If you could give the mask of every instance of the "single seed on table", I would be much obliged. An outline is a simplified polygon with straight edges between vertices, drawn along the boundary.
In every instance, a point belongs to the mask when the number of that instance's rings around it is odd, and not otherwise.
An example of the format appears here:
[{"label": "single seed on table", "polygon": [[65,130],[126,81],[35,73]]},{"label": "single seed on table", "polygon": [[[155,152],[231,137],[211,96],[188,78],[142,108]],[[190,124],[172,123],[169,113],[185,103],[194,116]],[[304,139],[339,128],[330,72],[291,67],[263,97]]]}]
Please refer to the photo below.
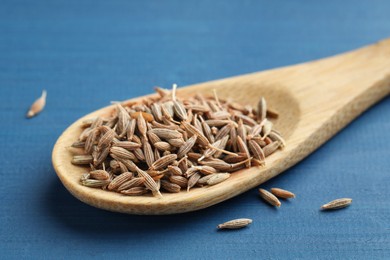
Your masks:
[{"label": "single seed on table", "polygon": [[350,198],[340,198],[342,199],[337,199],[330,202],[321,206],[321,209],[324,210],[331,210],[344,208],[348,206],[352,203],[352,199]]},{"label": "single seed on table", "polygon": [[280,198],[286,199],[291,198],[295,198],[295,194],[289,191],[283,189],[277,188],[271,188],[271,193]]},{"label": "single seed on table", "polygon": [[281,202],[278,200],[276,196],[266,190],[262,189],[259,189],[259,195],[267,202],[273,206],[279,207],[281,206]]},{"label": "single seed on table", "polygon": [[218,225],[217,228],[220,229],[237,229],[245,227],[252,223],[252,219],[242,218],[240,219],[235,219]]},{"label": "single seed on table", "polygon": [[46,102],[46,98],[47,94],[46,90],[43,90],[41,96],[36,100],[34,102],[31,106],[26,116],[28,117],[26,118],[30,118],[36,115],[42,111],[45,106]]}]

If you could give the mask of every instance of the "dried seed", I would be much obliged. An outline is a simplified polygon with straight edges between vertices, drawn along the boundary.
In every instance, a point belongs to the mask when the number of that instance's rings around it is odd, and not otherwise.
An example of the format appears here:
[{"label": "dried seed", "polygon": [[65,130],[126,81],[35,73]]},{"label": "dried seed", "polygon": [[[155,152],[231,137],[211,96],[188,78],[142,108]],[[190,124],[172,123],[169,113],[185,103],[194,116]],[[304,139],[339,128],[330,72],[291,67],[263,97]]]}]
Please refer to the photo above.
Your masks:
[{"label": "dried seed", "polygon": [[31,106],[26,116],[28,117],[26,118],[30,118],[36,115],[42,111],[45,106],[46,102],[46,98],[47,94],[46,90],[43,90],[41,96],[36,100],[35,101]]},{"label": "dried seed", "polygon": [[108,186],[108,190],[114,190],[116,189],[124,183],[132,179],[133,177],[133,173],[129,172],[125,172],[114,178]]},{"label": "dried seed", "polygon": [[276,111],[272,109],[268,108],[267,109],[267,117],[273,118],[276,119],[279,117],[279,113]]},{"label": "dried seed", "polygon": [[137,112],[131,113],[130,116],[135,119],[136,119],[140,116],[142,116],[142,118],[148,122],[152,122],[154,119],[152,114],[145,112],[139,111]]},{"label": "dried seed", "polygon": [[230,177],[230,174],[228,173],[218,173],[214,175],[207,181],[207,184],[211,186],[211,185],[215,185],[222,182],[226,180]]},{"label": "dried seed", "polygon": [[182,121],[181,123],[184,128],[189,134],[193,135],[197,135],[197,141],[200,145],[204,146],[208,146],[209,144],[209,143],[208,139],[204,136],[202,132],[201,132],[194,126],[188,123],[189,122]]},{"label": "dried seed", "polygon": [[185,108],[181,102],[174,100],[173,102],[173,106],[174,112],[177,116],[179,118],[182,120],[187,120],[187,112]]},{"label": "dried seed", "polygon": [[154,158],[154,154],[150,144],[145,140],[143,144],[143,150],[145,158],[145,160],[148,166],[151,167],[155,160]]},{"label": "dried seed", "polygon": [[330,202],[321,206],[321,209],[324,210],[329,210],[340,209],[348,206],[352,203],[352,199],[348,198],[340,198],[342,199],[337,199]]},{"label": "dried seed", "polygon": [[105,180],[109,179],[109,175],[110,176],[108,172],[104,170],[94,170],[89,173],[91,178],[99,180]]},{"label": "dried seed", "polygon": [[115,139],[112,145],[114,147],[119,147],[123,148],[127,150],[134,150],[141,147],[142,146],[138,143],[129,141],[115,141]]},{"label": "dried seed", "polygon": [[100,188],[105,186],[110,183],[108,182],[110,181],[104,180],[99,180],[89,179],[85,179],[87,180],[82,180],[81,183],[82,185],[93,188]]},{"label": "dried seed", "polygon": [[169,169],[170,173],[173,173],[171,174],[175,175],[179,176],[183,174],[181,170],[178,166],[169,165],[167,168]]},{"label": "dried seed", "polygon": [[198,173],[193,174],[188,180],[187,187],[187,192],[196,184],[201,177],[202,176]]},{"label": "dried seed", "polygon": [[261,97],[260,102],[259,100],[257,109],[258,119],[259,121],[263,121],[266,117],[267,113],[267,108],[266,101],[264,97]]},{"label": "dried seed", "polygon": [[154,145],[156,144],[154,143],[161,142],[161,140],[157,135],[150,131],[148,131],[147,134],[151,143]]},{"label": "dried seed", "polygon": [[274,195],[266,190],[262,189],[259,189],[259,195],[266,201],[270,204],[277,207],[280,207],[281,203],[280,202],[275,195]]},{"label": "dried seed", "polygon": [[136,158],[141,161],[145,161],[145,156],[142,149],[138,148],[133,151]]},{"label": "dried seed", "polygon": [[155,128],[151,130],[150,131],[158,136],[158,137],[163,138],[168,140],[171,139],[180,139],[182,136],[182,134],[176,130],[165,129],[161,128]]},{"label": "dried seed", "polygon": [[265,165],[265,156],[263,151],[261,147],[253,140],[249,140],[248,145],[249,143],[249,149],[252,153],[254,157],[255,158],[263,165]]},{"label": "dried seed", "polygon": [[[237,145],[238,149],[241,153],[245,153],[247,156],[248,159],[250,156],[250,154],[248,148],[246,144],[242,139],[241,136],[237,136]],[[246,165],[246,167],[250,167],[250,161],[248,161]]]},{"label": "dried seed", "polygon": [[215,120],[206,120],[205,122],[211,127],[218,127],[225,126],[225,125],[230,123],[232,121],[228,120],[223,120],[217,119]]},{"label": "dried seed", "polygon": [[232,127],[232,124],[228,124],[222,128],[217,132],[219,133],[215,136],[215,140],[219,140],[228,135],[229,134]]},{"label": "dried seed", "polygon": [[161,181],[161,187],[165,190],[172,193],[176,193],[180,192],[181,188],[180,186],[174,183],[168,182],[170,181],[162,180]]},{"label": "dried seed", "polygon": [[198,180],[197,184],[202,185],[204,185],[208,183],[206,182],[216,174],[211,174],[209,175],[204,176]]},{"label": "dried seed", "polygon": [[116,133],[120,136],[124,136],[126,133],[127,127],[130,117],[126,110],[119,104],[117,104],[116,107],[117,111],[118,121],[116,125]]},{"label": "dried seed", "polygon": [[134,161],[138,160],[137,159],[135,155],[131,152],[121,147],[116,147],[114,146],[110,148],[110,152],[112,156],[113,155],[124,159],[128,159]]},{"label": "dried seed", "polygon": [[187,186],[188,180],[186,180],[188,179],[182,176],[173,175],[169,177],[169,181],[180,186],[182,188],[188,187]]},{"label": "dried seed", "polygon": [[153,115],[156,120],[161,121],[162,121],[162,117],[161,106],[157,103],[153,103],[151,106],[151,110]]},{"label": "dried seed", "polygon": [[288,199],[289,198],[295,198],[295,194],[289,191],[283,189],[277,188],[271,188],[271,193],[280,198]]},{"label": "dried seed", "polygon": [[118,191],[127,190],[131,188],[143,185],[145,181],[145,178],[141,177],[135,177],[137,178],[133,178],[121,184],[117,189]]},{"label": "dried seed", "polygon": [[237,229],[245,227],[252,223],[252,219],[242,218],[240,219],[235,219],[218,225],[217,228],[220,229]]},{"label": "dried seed", "polygon": [[123,195],[133,196],[137,196],[142,195],[146,193],[148,193],[148,189],[144,187],[135,187],[131,188],[127,190],[123,190],[119,193],[125,194]]},{"label": "dried seed", "polygon": [[147,134],[147,128],[145,119],[143,117],[142,113],[139,113],[138,117],[137,118],[137,124],[138,130],[142,136],[146,139],[147,139],[146,132]]},{"label": "dried seed", "polygon": [[180,148],[180,147],[184,145],[184,143],[185,143],[183,139],[179,138],[173,138],[175,139],[170,139],[169,138],[168,143],[174,147]]},{"label": "dried seed", "polygon": [[73,143],[72,143],[71,147],[76,148],[84,148],[85,146],[85,142],[81,141],[77,141]]},{"label": "dried seed", "polygon": [[135,119],[131,119],[128,124],[126,129],[127,139],[129,141],[131,141],[133,138],[136,126],[136,121]]},{"label": "dried seed", "polygon": [[192,148],[194,146],[197,139],[197,135],[194,135],[186,141],[184,145],[180,147],[177,153],[177,158],[179,158],[179,159],[185,156]]},{"label": "dried seed", "polygon": [[150,175],[145,172],[142,170],[138,168],[137,167],[137,172],[139,176],[145,178],[145,183],[144,183],[146,187],[147,188],[152,191],[153,195],[158,197],[162,197],[161,192],[160,194],[159,188],[157,184]]},{"label": "dried seed", "polygon": [[80,181],[84,181],[90,178],[90,174],[89,173],[85,173],[81,175],[80,180]]},{"label": "dried seed", "polygon": [[280,142],[280,147],[284,148],[286,145],[286,143],[282,136],[274,131],[273,129],[269,134],[268,136],[271,140],[275,142],[278,141]]},{"label": "dried seed", "polygon": [[271,143],[264,147],[263,150],[264,154],[266,157],[270,155],[274,152],[279,148],[280,144],[279,142],[274,142],[272,143]]},{"label": "dried seed", "polygon": [[263,132],[263,136],[262,139],[264,140],[271,132],[273,125],[271,121],[265,120],[262,131]]},{"label": "dried seed", "polygon": [[177,155],[175,154],[171,154],[164,156],[159,159],[152,164],[151,168],[157,170],[167,166],[177,159]]},{"label": "dried seed", "polygon": [[165,142],[156,142],[155,144],[154,142],[154,147],[161,151],[165,151],[168,150],[168,151],[172,149],[172,147],[169,143]]},{"label": "dried seed", "polygon": [[72,164],[77,165],[88,165],[92,163],[93,161],[93,157],[90,155],[77,155],[73,156],[72,160]]}]

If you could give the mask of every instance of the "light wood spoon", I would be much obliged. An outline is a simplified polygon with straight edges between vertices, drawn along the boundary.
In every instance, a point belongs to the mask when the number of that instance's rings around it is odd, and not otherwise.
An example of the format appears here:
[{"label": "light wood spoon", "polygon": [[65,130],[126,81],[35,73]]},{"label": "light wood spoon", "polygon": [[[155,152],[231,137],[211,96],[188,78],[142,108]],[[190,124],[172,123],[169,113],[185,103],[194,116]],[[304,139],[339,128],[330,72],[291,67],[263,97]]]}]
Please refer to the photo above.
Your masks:
[{"label": "light wood spoon", "polygon": [[85,119],[106,115],[112,111],[113,105],[103,108],[81,118],[71,125],[60,137],[53,148],[52,161],[58,176],[66,188],[78,199],[93,206],[107,210],[132,214],[146,214],[150,215],[182,213],[202,209],[226,200],[253,188],[275,176],[297,163],[316,149],[365,110],[390,93],[390,38],[377,43],[351,52],[320,60],[282,68],[204,83],[194,85],[178,90],[178,96],[190,96],[196,93],[211,95],[214,88],[221,98],[231,98],[243,104],[255,105],[261,96],[265,97],[270,107],[278,111],[280,115],[275,127],[284,135],[287,143],[286,148],[266,158],[266,167],[254,167],[233,173],[231,178],[222,183],[211,187],[193,188],[190,192],[170,193],[163,193],[163,198],[148,196],[133,197],[80,185],[79,181],[81,174],[87,170],[71,164],[72,156],[68,149],[81,133],[80,123]]}]

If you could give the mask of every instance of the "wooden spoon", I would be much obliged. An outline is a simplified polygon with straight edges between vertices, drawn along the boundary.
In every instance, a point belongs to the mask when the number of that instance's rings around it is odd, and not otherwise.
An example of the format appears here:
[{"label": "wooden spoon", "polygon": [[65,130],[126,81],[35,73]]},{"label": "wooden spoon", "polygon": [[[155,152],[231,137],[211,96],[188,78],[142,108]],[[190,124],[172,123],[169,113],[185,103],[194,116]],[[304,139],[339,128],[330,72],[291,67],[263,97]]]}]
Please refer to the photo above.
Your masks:
[{"label": "wooden spoon", "polygon": [[[113,110],[113,105],[103,108],[83,117],[74,123],[63,133],[55,144],[52,156],[53,165],[64,186],[76,197],[87,204],[107,210],[133,214],[172,214],[193,211],[205,208],[228,199],[255,187],[275,176],[297,163],[316,149],[370,106],[390,93],[390,38],[372,45],[351,52],[320,60],[287,67],[194,85],[178,90],[178,96],[190,96],[196,93],[211,95],[214,88],[221,98],[231,98],[241,103],[255,105],[261,96],[265,97],[270,107],[278,111],[280,115],[275,127],[285,136],[287,144],[285,149],[277,152],[266,158],[266,167],[254,167],[233,173],[231,178],[222,183],[211,187],[193,188],[190,192],[164,193],[161,199],[150,196],[129,197],[113,192],[90,188],[80,185],[79,181],[81,174],[87,170],[71,164],[72,155],[68,150],[72,143],[76,141],[81,131],[80,125],[83,120],[107,114]],[[131,100],[144,98],[140,97]]]}]

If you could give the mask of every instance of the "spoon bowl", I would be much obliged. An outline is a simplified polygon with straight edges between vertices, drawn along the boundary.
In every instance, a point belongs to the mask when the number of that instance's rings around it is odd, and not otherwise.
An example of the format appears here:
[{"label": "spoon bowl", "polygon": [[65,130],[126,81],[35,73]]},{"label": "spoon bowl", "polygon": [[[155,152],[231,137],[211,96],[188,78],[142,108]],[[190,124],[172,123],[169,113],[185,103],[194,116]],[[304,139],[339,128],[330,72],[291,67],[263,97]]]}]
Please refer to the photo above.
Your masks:
[{"label": "spoon bowl", "polygon": [[[82,121],[93,117],[109,115],[115,106],[105,107],[81,118],[71,125],[58,139],[53,150],[52,161],[58,176],[66,188],[77,198],[86,203],[99,208],[124,213],[153,215],[182,213],[202,209],[233,197],[259,185],[297,163],[312,152],[370,106],[390,93],[390,40],[387,40],[344,54],[312,62],[256,73],[198,84],[178,89],[177,95],[182,97],[191,96],[197,93],[207,96],[212,94],[212,90],[216,89],[219,97],[225,99],[230,98],[240,103],[255,106],[262,95],[266,98],[268,106],[278,111],[279,117],[274,123],[276,129],[282,133],[286,141],[286,147],[266,158],[266,167],[253,167],[233,173],[229,179],[217,185],[191,189],[191,192],[182,191],[178,193],[163,193],[163,198],[157,198],[150,195],[132,197],[113,192],[82,186],[79,182],[81,174],[86,172],[87,168],[71,165],[72,154],[68,151],[71,144],[76,141],[82,130],[80,126]],[[129,100],[129,102],[144,98],[140,97]]]}]

